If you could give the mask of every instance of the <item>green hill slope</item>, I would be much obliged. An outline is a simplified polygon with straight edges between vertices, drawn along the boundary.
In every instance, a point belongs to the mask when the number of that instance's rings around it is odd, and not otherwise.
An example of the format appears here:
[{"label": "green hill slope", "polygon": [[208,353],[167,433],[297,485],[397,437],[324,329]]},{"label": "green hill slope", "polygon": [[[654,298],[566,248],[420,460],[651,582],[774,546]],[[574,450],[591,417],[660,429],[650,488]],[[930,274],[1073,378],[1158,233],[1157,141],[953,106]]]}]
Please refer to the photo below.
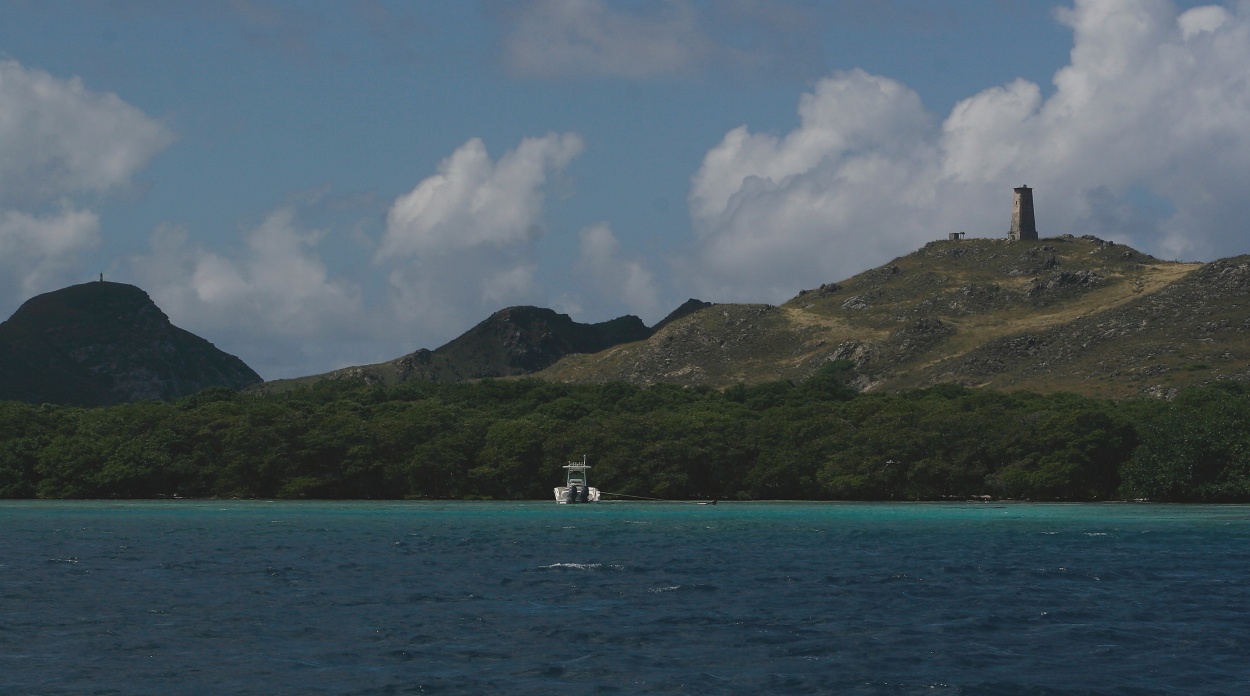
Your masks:
[{"label": "green hill slope", "polygon": [[1246,379],[1250,371],[1250,289],[1243,281],[1247,260],[1240,257],[1204,265],[1161,261],[1131,248],[1094,238],[1068,236],[1015,243],[1001,238],[935,242],[873,270],[802,293],[782,305],[719,305],[703,308],[666,326],[644,342],[614,347],[598,354],[570,356],[536,375],[547,380],[571,382],[627,381],[638,384],[665,382],[718,387],[783,379],[803,380],[829,360],[846,359],[855,363],[857,388],[894,390],[950,382],[976,386],[1074,392],[1115,397],[1162,391],[1215,379]]}]

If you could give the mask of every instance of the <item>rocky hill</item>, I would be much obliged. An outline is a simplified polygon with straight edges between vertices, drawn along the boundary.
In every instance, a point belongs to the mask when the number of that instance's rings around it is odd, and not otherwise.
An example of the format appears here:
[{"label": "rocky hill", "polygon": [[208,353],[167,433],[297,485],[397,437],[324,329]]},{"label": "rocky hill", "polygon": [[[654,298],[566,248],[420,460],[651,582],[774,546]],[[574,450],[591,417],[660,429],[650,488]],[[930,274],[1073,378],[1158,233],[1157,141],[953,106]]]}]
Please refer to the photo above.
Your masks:
[{"label": "rocky hill", "polygon": [[623,343],[645,340],[652,333],[637,316],[628,315],[602,323],[584,324],[573,321],[569,316],[544,308],[521,306],[500,310],[456,339],[434,350],[422,349],[394,360],[378,364],[345,368],[321,375],[272,381],[254,388],[258,392],[277,392],[327,379],[355,379],[371,384],[391,385],[413,380],[444,382],[457,382],[483,378],[516,376],[534,373],[548,367],[567,355],[596,352]]},{"label": "rocky hill", "polygon": [[224,353],[205,340],[175,326],[142,289],[130,285],[110,282],[91,282],[40,295],[27,301],[6,321],[0,324],[0,400],[91,406],[154,399],[171,399],[191,394],[213,385],[238,389],[261,381],[260,377],[237,357]]},{"label": "rocky hill", "polygon": [[1065,236],[1034,241],[979,239],[933,242],[915,252],[857,276],[803,292],[781,306],[723,304],[702,308],[657,330],[648,340],[564,359],[535,376],[555,381],[588,382],[622,380],[638,384],[665,382],[718,387],[780,379],[804,380],[829,360],[846,359],[855,365],[855,385],[862,389],[903,389],[947,382],[1004,389],[1061,390],[1114,398],[1149,392],[1166,396],[1182,386],[1222,379],[1250,380],[1250,257],[1237,257],[1204,264],[1168,262],[1098,238]]},{"label": "rocky hill", "polygon": [[804,380],[833,359],[851,361],[853,385],[862,390],[897,390],[949,383],[1000,389],[1064,390],[1105,398],[1147,393],[1168,396],[1184,386],[1226,379],[1250,381],[1250,257],[1238,257],[1202,264],[1163,261],[1122,245],[1092,237],[1064,236],[1039,240],[973,239],[931,242],[915,252],[850,278],[803,291],[782,305],[712,304],[691,299],[650,330],[632,315],[600,324],[583,325],[550,310],[522,306],[501,310],[459,338],[435,350],[421,350],[390,362],[264,384],[259,391],[278,391],[324,379],[358,379],[368,383],[394,384],[413,379],[449,382],[524,375],[570,383],[620,380],[641,385],[663,382],[719,388],[777,380]]}]

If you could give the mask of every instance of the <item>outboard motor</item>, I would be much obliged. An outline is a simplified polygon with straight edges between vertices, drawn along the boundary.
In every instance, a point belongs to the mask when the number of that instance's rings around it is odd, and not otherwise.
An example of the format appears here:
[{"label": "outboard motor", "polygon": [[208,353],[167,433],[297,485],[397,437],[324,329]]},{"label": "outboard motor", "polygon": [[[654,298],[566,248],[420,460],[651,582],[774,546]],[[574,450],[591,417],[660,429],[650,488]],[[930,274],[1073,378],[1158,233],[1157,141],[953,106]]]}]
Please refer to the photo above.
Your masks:
[{"label": "outboard motor", "polygon": [[578,486],[574,485],[570,485],[568,490],[569,500],[570,503],[575,503],[582,502],[584,501],[579,500],[579,490]]},{"label": "outboard motor", "polygon": [[588,485],[581,488],[578,492],[577,498],[576,502],[581,503],[585,503],[589,502],[589,487]]}]

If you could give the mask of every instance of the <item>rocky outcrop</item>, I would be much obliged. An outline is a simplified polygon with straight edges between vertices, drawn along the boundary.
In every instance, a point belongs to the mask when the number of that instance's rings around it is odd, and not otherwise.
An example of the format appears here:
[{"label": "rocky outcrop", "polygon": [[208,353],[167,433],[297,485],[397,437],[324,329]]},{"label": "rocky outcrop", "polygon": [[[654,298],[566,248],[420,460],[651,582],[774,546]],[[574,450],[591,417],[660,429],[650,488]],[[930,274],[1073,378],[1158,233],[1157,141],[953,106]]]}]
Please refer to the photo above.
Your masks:
[{"label": "rocky outcrop", "polygon": [[892,359],[898,363],[915,358],[931,350],[955,333],[953,327],[936,318],[923,317],[893,332],[884,345],[893,353]]},{"label": "rocky outcrop", "polygon": [[1080,291],[1097,286],[1103,279],[1097,272],[1090,270],[1082,270],[1073,272],[1063,271],[1052,273],[1044,278],[1036,278],[1032,280],[1026,290],[1026,294],[1031,298],[1045,302],[1075,290]]},{"label": "rocky outcrop", "polygon": [[0,399],[88,406],[147,400],[167,400],[189,395],[214,385],[238,389],[260,382],[260,377],[237,357],[222,352],[211,343],[174,325],[143,290],[130,285],[103,281],[76,285],[27,300],[0,328]]}]

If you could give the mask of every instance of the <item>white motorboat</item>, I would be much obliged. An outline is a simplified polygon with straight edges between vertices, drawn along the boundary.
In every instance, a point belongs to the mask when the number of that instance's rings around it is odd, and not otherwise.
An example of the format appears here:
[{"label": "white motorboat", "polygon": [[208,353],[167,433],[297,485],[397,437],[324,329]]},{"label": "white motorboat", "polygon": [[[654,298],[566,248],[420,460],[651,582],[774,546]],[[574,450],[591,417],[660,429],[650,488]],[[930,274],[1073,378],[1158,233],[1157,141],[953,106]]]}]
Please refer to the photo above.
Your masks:
[{"label": "white motorboat", "polygon": [[582,462],[571,462],[563,467],[566,471],[566,485],[554,487],[555,501],[560,504],[568,504],[598,502],[600,498],[600,490],[588,485],[586,472],[590,467],[586,462],[585,454]]}]

